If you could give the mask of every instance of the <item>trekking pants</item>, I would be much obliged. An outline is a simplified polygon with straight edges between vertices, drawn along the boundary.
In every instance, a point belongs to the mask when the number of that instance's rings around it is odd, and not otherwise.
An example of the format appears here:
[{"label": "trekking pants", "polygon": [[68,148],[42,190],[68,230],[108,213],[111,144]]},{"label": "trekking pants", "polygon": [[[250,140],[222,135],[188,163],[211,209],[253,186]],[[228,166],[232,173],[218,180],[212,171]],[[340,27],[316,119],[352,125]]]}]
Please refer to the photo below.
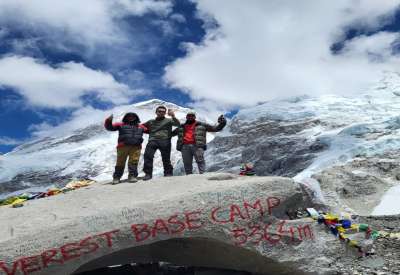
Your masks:
[{"label": "trekking pants", "polygon": [[204,149],[193,144],[183,144],[181,151],[184,165],[185,172],[187,175],[193,173],[193,167],[192,165],[193,161],[193,157],[194,157],[198,167],[199,173],[200,174],[204,174],[205,170]]},{"label": "trekking pants", "polygon": [[144,158],[144,164],[143,171],[148,175],[152,175],[153,169],[153,160],[156,150],[160,150],[161,155],[164,169],[164,176],[172,175],[173,173],[173,169],[170,158],[171,152],[171,139],[165,139],[161,140],[152,140],[148,142],[145,149]]},{"label": "trekking pants", "polygon": [[117,150],[117,158],[114,175],[113,177],[118,179],[122,177],[127,159],[128,159],[128,171],[130,176],[132,176],[137,177],[138,173],[137,170],[137,166],[139,161],[141,150],[141,146],[135,145],[137,146],[129,145],[123,145],[125,146],[118,147]]}]

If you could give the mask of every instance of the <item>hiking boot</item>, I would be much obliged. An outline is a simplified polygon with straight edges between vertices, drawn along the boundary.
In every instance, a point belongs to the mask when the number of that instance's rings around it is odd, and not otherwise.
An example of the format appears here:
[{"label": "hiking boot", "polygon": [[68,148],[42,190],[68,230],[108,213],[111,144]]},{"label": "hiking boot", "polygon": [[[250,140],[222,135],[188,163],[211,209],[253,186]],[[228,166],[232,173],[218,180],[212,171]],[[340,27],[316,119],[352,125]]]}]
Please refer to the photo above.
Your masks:
[{"label": "hiking boot", "polygon": [[128,176],[128,182],[133,183],[137,182],[138,181],[136,177],[134,176]]},{"label": "hiking boot", "polygon": [[114,178],[112,182],[113,185],[118,184],[120,183],[120,179],[118,178]]},{"label": "hiking boot", "polygon": [[128,164],[128,175],[135,177],[139,176],[138,175],[137,164]]},{"label": "hiking boot", "polygon": [[146,174],[143,179],[145,181],[152,179],[152,175],[148,174]]},{"label": "hiking boot", "polygon": [[122,177],[124,170],[124,166],[115,166],[115,170],[113,175],[113,179],[120,179]]}]

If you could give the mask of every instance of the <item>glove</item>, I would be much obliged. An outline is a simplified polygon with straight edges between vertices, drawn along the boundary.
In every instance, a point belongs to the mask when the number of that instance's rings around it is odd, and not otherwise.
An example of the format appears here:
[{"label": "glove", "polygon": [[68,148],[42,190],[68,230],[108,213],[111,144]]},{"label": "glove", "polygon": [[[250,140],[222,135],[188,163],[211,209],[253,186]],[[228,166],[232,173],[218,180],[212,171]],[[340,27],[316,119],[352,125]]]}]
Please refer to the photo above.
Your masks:
[{"label": "glove", "polygon": [[223,115],[220,115],[218,118],[218,122],[219,124],[227,122],[226,121],[226,120]]}]

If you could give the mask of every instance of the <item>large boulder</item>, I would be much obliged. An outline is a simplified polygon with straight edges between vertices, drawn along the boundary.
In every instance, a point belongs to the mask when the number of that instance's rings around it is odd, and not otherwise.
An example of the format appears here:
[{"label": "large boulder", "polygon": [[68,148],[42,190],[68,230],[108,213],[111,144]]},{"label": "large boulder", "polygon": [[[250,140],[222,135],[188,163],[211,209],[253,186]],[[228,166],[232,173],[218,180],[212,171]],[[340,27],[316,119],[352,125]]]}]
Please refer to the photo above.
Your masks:
[{"label": "large boulder", "polygon": [[262,274],[330,274],[328,266],[333,263],[341,243],[311,219],[288,220],[288,214],[308,206],[300,187],[291,179],[279,177],[242,177],[230,174],[209,174],[154,179],[148,182],[124,183],[117,185],[99,184],[51,197],[27,202],[23,208],[0,207],[0,274],[71,274],[107,266],[134,262],[143,263],[160,261],[183,265],[222,268]]}]

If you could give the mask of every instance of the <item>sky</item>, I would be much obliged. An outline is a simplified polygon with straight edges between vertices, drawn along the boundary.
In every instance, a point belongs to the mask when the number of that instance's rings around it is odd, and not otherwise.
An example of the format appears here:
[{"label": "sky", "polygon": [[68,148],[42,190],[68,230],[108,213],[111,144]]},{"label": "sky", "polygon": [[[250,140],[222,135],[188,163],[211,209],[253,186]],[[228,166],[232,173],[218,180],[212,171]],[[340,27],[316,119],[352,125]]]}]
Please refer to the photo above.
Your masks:
[{"label": "sky", "polygon": [[53,129],[59,129],[64,123],[79,122],[83,117],[97,119],[100,114],[118,106],[157,98],[214,114],[227,113],[273,99],[307,94],[314,96],[329,93],[345,95],[356,95],[380,80],[386,71],[397,71],[400,66],[400,0],[344,0],[330,1],[304,0],[298,1],[280,0],[87,0],[83,2],[79,0],[0,0],[0,152],[4,153],[27,141]]}]

